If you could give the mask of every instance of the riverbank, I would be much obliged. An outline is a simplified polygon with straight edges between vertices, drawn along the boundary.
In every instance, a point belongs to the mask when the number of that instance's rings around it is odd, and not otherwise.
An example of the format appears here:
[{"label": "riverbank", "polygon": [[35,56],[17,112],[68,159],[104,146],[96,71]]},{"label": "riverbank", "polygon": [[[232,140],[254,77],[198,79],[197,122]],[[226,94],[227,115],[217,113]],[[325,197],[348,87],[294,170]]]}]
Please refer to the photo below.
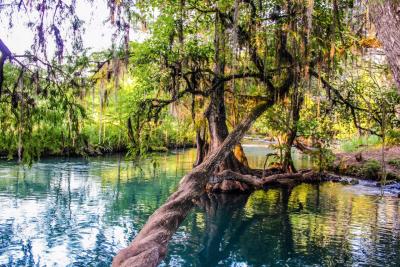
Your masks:
[{"label": "riverbank", "polygon": [[[361,152],[338,152],[334,154],[336,158],[331,167],[328,168],[327,172],[317,172],[311,171],[312,166],[309,166],[304,169],[300,169],[298,173],[284,173],[278,168],[267,169],[264,174],[261,169],[254,169],[246,175],[242,175],[233,173],[220,174],[210,178],[206,191],[212,193],[249,193],[257,189],[265,189],[273,187],[287,187],[291,188],[302,183],[308,183],[317,184],[328,181],[337,182],[352,185],[358,184],[362,180],[367,180],[373,183],[376,187],[380,187],[382,182],[382,168],[381,161],[382,153],[378,146]],[[400,146],[392,146],[385,149],[385,166],[386,178],[385,185],[390,185],[400,189]],[[249,140],[253,141],[265,143],[264,140]]]},{"label": "riverbank", "polygon": [[[70,148],[66,147],[62,149],[54,150],[45,150],[40,152],[39,155],[29,155],[30,159],[34,161],[45,158],[49,158],[56,157],[54,158],[65,157],[95,157],[111,155],[120,154],[129,155],[130,150],[128,146],[113,147],[109,147],[89,145],[80,149],[74,148]],[[165,152],[167,152],[180,149],[195,148],[195,143],[191,142],[187,142],[189,143],[169,144],[166,146],[153,147],[149,147],[146,151],[147,154]],[[18,159],[17,150],[12,153],[6,151],[0,151],[0,159]]]},{"label": "riverbank", "polygon": [[[339,152],[335,154],[336,159],[331,170],[340,175],[346,175],[362,179],[381,180],[382,174],[382,152],[380,148],[372,148],[359,152]],[[385,163],[386,181],[400,181],[400,146],[393,146],[385,149],[384,153],[385,157]]]},{"label": "riverbank", "polygon": [[[273,262],[277,265],[304,266],[355,265],[393,266],[400,263],[400,259],[397,255],[400,242],[400,233],[392,227],[400,220],[400,214],[396,212],[400,200],[390,193],[380,198],[380,188],[372,187],[375,183],[364,184],[364,180],[357,185],[351,186],[340,183],[302,184],[290,190],[282,187],[256,191],[251,194],[215,194],[204,196],[190,213],[169,244],[168,253],[162,265],[173,266],[177,261],[184,266],[214,266],[219,264],[225,266],[261,266],[267,262]],[[155,209],[173,193],[183,175],[190,171],[195,158],[194,150],[185,150],[175,154],[159,154],[153,158],[142,160],[139,165],[117,157],[92,157],[88,159],[76,158],[68,160],[47,159],[33,164],[30,169],[6,162],[0,162],[0,234],[3,242],[0,248],[0,266],[53,265],[57,264],[83,266],[110,266],[113,256],[122,248],[129,244]],[[249,161],[255,162],[254,157],[258,158],[258,150],[251,146],[247,154]],[[336,255],[344,255],[346,263]],[[342,244],[359,244],[360,240],[363,244],[351,246]]]}]

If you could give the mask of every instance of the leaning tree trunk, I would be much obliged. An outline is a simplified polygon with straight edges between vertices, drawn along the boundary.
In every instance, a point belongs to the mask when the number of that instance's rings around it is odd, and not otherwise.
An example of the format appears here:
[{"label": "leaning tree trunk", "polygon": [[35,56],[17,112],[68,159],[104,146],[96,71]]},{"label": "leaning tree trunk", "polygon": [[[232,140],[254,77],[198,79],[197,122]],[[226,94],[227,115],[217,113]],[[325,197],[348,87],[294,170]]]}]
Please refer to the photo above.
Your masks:
[{"label": "leaning tree trunk", "polygon": [[139,266],[144,266],[148,267],[157,266],[165,256],[167,252],[167,246],[170,239],[189,212],[192,207],[194,202],[204,193],[206,185],[210,177],[215,171],[220,164],[231,152],[233,148],[241,139],[254,122],[266,109],[272,105],[274,101],[271,101],[260,104],[229,134],[220,147],[212,152],[203,163],[196,167],[181,180],[179,187],[176,192],[171,195],[165,203],[150,216],[147,222],[139,233],[128,247],[120,251],[113,260],[113,266],[128,266],[132,267]]},{"label": "leaning tree trunk", "polygon": [[370,4],[369,6],[370,10],[370,14],[376,28],[378,39],[382,42],[387,58],[389,64],[393,73],[393,76],[400,92],[400,0],[369,0]]}]

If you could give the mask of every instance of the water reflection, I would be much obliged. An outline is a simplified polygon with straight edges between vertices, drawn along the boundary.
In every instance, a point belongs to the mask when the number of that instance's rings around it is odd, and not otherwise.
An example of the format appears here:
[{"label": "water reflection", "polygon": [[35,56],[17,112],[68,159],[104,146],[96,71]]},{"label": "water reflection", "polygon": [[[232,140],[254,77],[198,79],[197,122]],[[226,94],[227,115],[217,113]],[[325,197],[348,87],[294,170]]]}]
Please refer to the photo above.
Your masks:
[{"label": "water reflection", "polygon": [[[381,198],[362,185],[357,186],[357,192],[342,184],[326,183],[322,185],[301,185],[294,188],[273,189],[255,192],[251,195],[228,195],[204,196],[174,236],[169,248],[169,252],[162,266],[349,266],[355,265],[368,266],[400,266],[400,210],[399,199],[391,196]],[[181,153],[155,156],[135,163],[125,161],[119,156],[86,160],[82,159],[59,159],[45,160],[27,169],[5,162],[0,162],[0,266],[108,266],[116,252],[131,241],[154,210],[175,190],[180,178],[190,169],[195,158],[194,150]],[[251,153],[248,160],[256,164],[260,154],[246,148]]]},{"label": "water reflection", "polygon": [[181,176],[189,169],[192,162],[193,152],[187,152],[183,158],[181,154],[155,156],[136,163],[121,161],[120,157],[101,158],[88,160],[80,159],[60,159],[44,160],[28,170],[6,162],[0,163],[0,208],[0,265],[18,266],[51,265],[108,266],[117,251],[128,244],[150,215],[174,190]]},{"label": "water reflection", "polygon": [[[233,246],[237,243],[240,237],[245,231],[255,218],[255,217],[248,220],[236,217],[241,215],[240,211],[245,206],[248,196],[246,195],[240,195],[236,196],[232,195],[212,195],[210,196],[204,196],[198,205],[206,212],[206,227],[202,241],[202,248],[199,253],[199,261],[202,266],[214,266],[222,260],[228,258]],[[229,228],[231,233],[231,234],[224,239],[224,235]]]},{"label": "water reflection", "polygon": [[[252,155],[248,157],[248,162],[250,167],[257,168],[263,168],[264,163],[267,154],[277,152],[272,150],[268,143],[264,142],[257,141],[253,141],[250,143],[243,144],[243,148],[246,155]],[[301,169],[310,168],[314,165],[311,156],[300,153],[298,150],[294,149],[292,151],[292,156],[294,164],[297,169]],[[277,161],[277,159],[270,158],[268,161],[269,164],[273,161]]]},{"label": "water reflection", "polygon": [[[355,195],[339,184],[327,183],[323,185],[303,185],[290,189],[273,189],[266,191],[257,191],[249,197],[228,195],[214,196],[202,199],[198,208],[185,223],[183,231],[187,233],[186,239],[181,232],[173,240],[165,265],[198,266],[356,266],[400,266],[400,247],[399,202],[397,198],[389,197],[381,199],[377,196],[369,196]],[[183,242],[187,246],[180,246]]]}]

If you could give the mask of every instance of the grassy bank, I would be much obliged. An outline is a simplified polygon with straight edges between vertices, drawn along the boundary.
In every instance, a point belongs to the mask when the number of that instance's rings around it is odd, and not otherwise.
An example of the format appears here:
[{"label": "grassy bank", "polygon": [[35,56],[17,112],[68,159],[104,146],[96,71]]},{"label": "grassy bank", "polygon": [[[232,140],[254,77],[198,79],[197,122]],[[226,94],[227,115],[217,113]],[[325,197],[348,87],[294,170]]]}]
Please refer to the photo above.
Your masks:
[{"label": "grassy bank", "polygon": [[372,146],[369,148],[365,148],[361,151],[349,152],[340,152],[336,153],[336,159],[333,166],[333,170],[339,174],[353,176],[360,178],[376,180],[381,180],[385,171],[387,181],[394,180],[400,180],[400,145],[388,147],[384,151],[384,158],[385,156],[384,166],[382,166],[382,152],[380,148],[376,146]]}]

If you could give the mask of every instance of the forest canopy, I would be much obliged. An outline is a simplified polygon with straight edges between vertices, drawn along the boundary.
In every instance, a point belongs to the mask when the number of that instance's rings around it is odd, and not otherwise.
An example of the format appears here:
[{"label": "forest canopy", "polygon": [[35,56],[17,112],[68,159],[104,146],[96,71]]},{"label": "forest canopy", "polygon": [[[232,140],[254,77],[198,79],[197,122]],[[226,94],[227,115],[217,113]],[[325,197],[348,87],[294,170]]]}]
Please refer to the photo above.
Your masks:
[{"label": "forest canopy", "polygon": [[[93,51],[82,45],[86,22],[79,15],[79,3],[58,1],[13,1],[1,4],[1,18],[11,32],[20,15],[30,14],[25,26],[35,33],[31,49],[22,54],[14,54],[13,48],[1,41],[1,123],[0,152],[10,158],[16,157],[27,162],[46,154],[75,154],[88,155],[128,150],[130,155],[144,154],[148,151],[199,144],[198,165],[208,150],[218,146],[252,106],[261,101],[282,103],[272,109],[278,109],[281,116],[275,117],[277,110],[266,113],[251,131],[277,139],[287,154],[293,144],[304,142],[311,146],[318,144],[329,147],[332,141],[370,134],[382,136],[382,120],[386,120],[385,127],[395,141],[398,137],[396,108],[399,102],[390,70],[382,54],[382,43],[375,36],[375,29],[368,17],[370,11],[367,2],[359,1],[234,1],[139,1],[135,3],[124,1],[99,3],[109,9],[109,16],[102,19],[112,33],[111,48],[103,51]],[[132,35],[145,36],[139,41],[133,41]]]}]

